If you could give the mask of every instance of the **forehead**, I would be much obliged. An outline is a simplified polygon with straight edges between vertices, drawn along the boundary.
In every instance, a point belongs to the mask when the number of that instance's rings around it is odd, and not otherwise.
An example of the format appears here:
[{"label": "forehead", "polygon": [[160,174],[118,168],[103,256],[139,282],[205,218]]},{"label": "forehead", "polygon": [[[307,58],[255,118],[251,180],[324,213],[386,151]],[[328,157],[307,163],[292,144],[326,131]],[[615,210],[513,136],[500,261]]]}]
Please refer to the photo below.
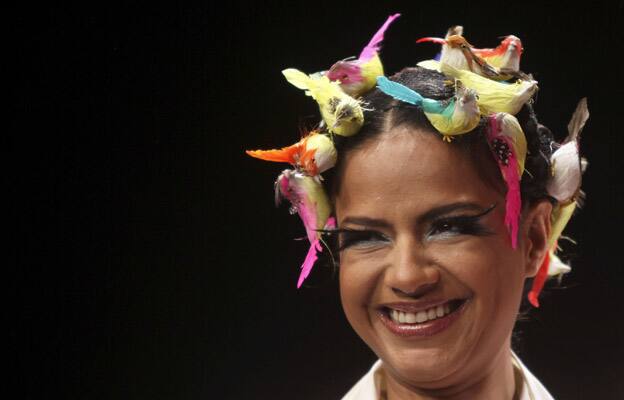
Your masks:
[{"label": "forehead", "polygon": [[403,126],[402,125],[380,135],[375,139],[348,153],[344,161],[340,185],[336,198],[336,209],[339,219],[346,213],[364,214],[396,212],[405,214],[425,212],[430,208],[461,201],[474,202],[485,205],[500,201],[502,195],[486,182],[475,162],[475,158],[457,144],[444,142],[439,135]]}]

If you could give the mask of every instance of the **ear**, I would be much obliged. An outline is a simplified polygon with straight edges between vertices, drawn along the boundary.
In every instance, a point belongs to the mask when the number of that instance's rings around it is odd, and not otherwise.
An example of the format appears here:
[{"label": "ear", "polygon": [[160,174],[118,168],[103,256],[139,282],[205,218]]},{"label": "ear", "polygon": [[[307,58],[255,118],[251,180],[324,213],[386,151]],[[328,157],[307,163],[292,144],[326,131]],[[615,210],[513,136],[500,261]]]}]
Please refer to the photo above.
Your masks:
[{"label": "ear", "polygon": [[525,237],[524,249],[525,255],[525,277],[532,277],[536,275],[548,251],[548,240],[551,229],[551,220],[552,204],[546,199],[533,204],[529,209],[525,211],[523,233]]}]

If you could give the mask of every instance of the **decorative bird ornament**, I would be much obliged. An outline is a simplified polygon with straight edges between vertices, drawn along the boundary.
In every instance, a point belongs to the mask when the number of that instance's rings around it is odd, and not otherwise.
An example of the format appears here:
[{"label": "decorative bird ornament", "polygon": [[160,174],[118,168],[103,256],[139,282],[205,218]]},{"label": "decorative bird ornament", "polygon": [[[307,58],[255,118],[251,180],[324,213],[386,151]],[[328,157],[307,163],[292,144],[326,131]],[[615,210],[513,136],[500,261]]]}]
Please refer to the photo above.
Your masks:
[{"label": "decorative bird ornament", "polygon": [[475,91],[466,88],[460,83],[457,85],[456,94],[449,102],[445,102],[424,97],[417,92],[397,82],[392,81],[385,77],[381,76],[377,78],[378,87],[381,91],[393,97],[398,100],[422,107],[424,113],[435,129],[441,133],[445,141],[450,141],[452,136],[463,134],[473,130],[479,124],[480,118],[480,111],[478,105]]},{"label": "decorative bird ornament", "polygon": [[488,116],[488,125],[486,131],[486,137],[491,150],[496,160],[507,187],[506,202],[505,223],[510,233],[512,248],[516,249],[520,215],[522,207],[521,199],[520,182],[523,173],[527,150],[527,144],[525,135],[519,123],[515,117],[507,113],[495,113]]},{"label": "decorative bird ornament", "polygon": [[566,203],[577,196],[580,189],[581,179],[583,171],[583,160],[579,154],[579,147],[580,133],[586,122],[589,117],[589,113],[587,107],[587,98],[582,98],[579,103],[568,125],[568,136],[560,147],[555,150],[551,156],[552,176],[546,187],[548,193],[561,203]]},{"label": "decorative bird ornament", "polygon": [[415,43],[420,43],[429,42],[436,43],[441,45],[441,51],[435,58],[436,61],[441,61],[454,66],[459,69],[468,69],[469,67],[467,60],[461,49],[449,45],[448,40],[451,36],[463,35],[463,26],[457,25],[449,28],[444,39],[435,37],[427,37],[418,39]]},{"label": "decorative bird ornament", "polygon": [[339,82],[344,92],[354,97],[358,97],[370,90],[375,86],[377,76],[385,75],[379,56],[380,45],[383,40],[385,32],[391,23],[401,15],[397,13],[388,17],[382,27],[377,31],[368,44],[362,51],[357,59],[353,60],[344,60],[336,62],[329,70],[326,75],[330,80]]},{"label": "decorative bird ornament", "polygon": [[583,98],[579,102],[568,125],[568,136],[563,143],[551,156],[552,176],[547,188],[547,193],[558,201],[551,214],[551,230],[547,245],[549,250],[534,279],[532,288],[528,295],[529,302],[535,307],[539,307],[538,298],[548,276],[569,272],[571,268],[556,257],[557,243],[562,233],[577,207],[581,193],[580,189],[582,175],[588,163],[579,155],[579,144],[580,134],[589,116],[587,105],[587,99]]},{"label": "decorative bird ornament", "polygon": [[[476,49],[462,36],[463,28],[460,26],[454,26],[449,29],[445,38],[428,37],[417,39],[416,43],[431,42],[442,44],[442,50],[439,61],[461,70],[467,70],[488,78],[496,80],[506,80],[516,77],[526,77],[519,69],[519,56],[513,51],[509,54],[506,53],[508,49],[518,50],[518,45],[519,39],[514,36],[506,42],[495,49]],[[504,68],[490,63],[490,58],[501,66],[505,62],[516,66],[512,68],[505,65]],[[480,57],[480,54],[488,55],[491,58]],[[520,44],[520,52],[522,51],[521,42]]]},{"label": "decorative bird ornament", "polygon": [[246,153],[253,157],[267,161],[280,162],[287,162],[294,166],[298,171],[302,171],[309,176],[320,176],[319,174],[333,167],[337,160],[337,153],[332,140],[328,136],[317,131],[312,131],[298,142],[290,146],[284,147],[282,149],[262,150],[247,150]]},{"label": "decorative bird ornament", "polygon": [[323,120],[326,125],[329,132],[343,136],[351,136],[358,132],[364,121],[363,113],[361,103],[357,100],[345,93],[337,82],[330,81],[327,76],[319,76],[313,78],[298,70],[294,69],[287,69],[282,71],[288,82],[299,89],[306,90],[305,94],[312,97],[318,104]]},{"label": "decorative bird ornament", "polygon": [[499,69],[502,73],[509,72],[516,72],[520,71],[520,62],[523,51],[523,46],[521,40],[517,37],[513,35],[507,35],[495,49],[481,49],[473,48],[472,52],[483,59],[492,66]]},{"label": "decorative bird ornament", "polygon": [[418,63],[420,67],[436,70],[460,81],[468,88],[474,90],[478,96],[478,102],[481,114],[486,116],[493,113],[502,112],[508,113],[513,115],[517,114],[525,103],[528,102],[538,89],[537,81],[531,79],[527,80],[518,79],[513,83],[498,82],[484,77],[466,70],[460,70],[447,64],[432,60]]},{"label": "decorative bird ornament", "polygon": [[301,267],[301,271],[297,285],[298,289],[310,273],[317,258],[317,254],[322,251],[320,230],[335,228],[335,219],[330,217],[331,207],[327,196],[320,181],[295,170],[286,169],[280,174],[275,183],[276,204],[279,204],[281,198],[286,198],[291,204],[290,210],[291,214],[298,213],[304,225],[310,245],[307,255]]}]

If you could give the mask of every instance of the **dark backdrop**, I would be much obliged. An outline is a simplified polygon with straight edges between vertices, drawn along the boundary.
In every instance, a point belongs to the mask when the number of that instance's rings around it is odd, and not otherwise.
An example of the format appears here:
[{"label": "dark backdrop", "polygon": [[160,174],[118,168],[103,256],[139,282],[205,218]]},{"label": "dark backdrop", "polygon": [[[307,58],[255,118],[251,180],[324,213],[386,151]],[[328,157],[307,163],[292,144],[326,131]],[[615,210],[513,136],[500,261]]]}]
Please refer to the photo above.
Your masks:
[{"label": "dark backdrop", "polygon": [[591,115],[582,142],[584,155],[591,161],[583,187],[588,194],[585,207],[571,223],[568,232],[579,244],[568,248],[574,271],[563,280],[567,289],[549,289],[544,296],[541,308],[519,326],[517,350],[530,369],[560,399],[614,399],[623,396],[622,270],[619,209],[622,199],[622,61],[621,30],[623,1],[587,2],[580,6],[529,5],[523,2],[442,4],[406,2],[398,6],[308,2],[299,6],[283,4],[257,5],[207,2],[197,7],[138,5],[8,10],[11,29],[6,50],[10,71],[5,77],[10,85],[8,182],[10,243],[7,285],[9,296],[9,383],[20,389],[20,398],[141,399],[339,398],[376,359],[350,328],[340,309],[336,278],[328,268],[316,268],[305,289],[294,288],[307,244],[292,239],[304,235],[298,219],[272,205],[272,183],[282,167],[246,157],[243,149],[286,145],[299,136],[299,129],[316,121],[316,105],[285,81],[279,71],[289,66],[310,72],[327,68],[332,61],[357,53],[390,13],[403,12],[387,33],[382,56],[388,74],[435,54],[435,45],[415,45],[417,37],[443,34],[451,24],[464,24],[468,39],[481,47],[494,46],[497,36],[513,33],[521,37],[525,46],[523,69],[533,73],[541,88],[536,106],[539,118],[561,138],[579,97],[588,96]]}]

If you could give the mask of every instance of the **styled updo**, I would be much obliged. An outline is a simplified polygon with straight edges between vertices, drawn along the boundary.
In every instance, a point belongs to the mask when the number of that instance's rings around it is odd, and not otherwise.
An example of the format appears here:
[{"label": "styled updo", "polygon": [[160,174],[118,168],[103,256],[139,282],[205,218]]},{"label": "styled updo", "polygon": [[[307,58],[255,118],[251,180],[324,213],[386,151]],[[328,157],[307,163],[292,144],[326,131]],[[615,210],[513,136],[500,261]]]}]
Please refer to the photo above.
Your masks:
[{"label": "styled updo", "polygon": [[[364,117],[364,124],[358,134],[350,137],[335,136],[335,144],[339,157],[336,165],[326,177],[331,199],[339,192],[343,165],[346,155],[393,128],[404,125],[416,129],[424,130],[439,136],[439,132],[430,123],[421,108],[393,98],[375,88],[362,97],[365,106]],[[553,145],[554,138],[550,130],[538,122],[530,100],[516,116],[525,134],[527,141],[527,153],[525,163],[525,171],[521,180],[521,196],[524,207],[546,198],[555,201],[547,194],[546,186],[551,174],[550,158],[554,150]],[[439,72],[419,67],[408,67],[389,78],[431,99],[450,102],[455,93],[454,86],[449,78]],[[485,134],[486,125],[482,123],[472,131],[457,137],[449,144],[460,146],[468,151],[477,163],[478,168],[486,168],[490,171],[483,176],[496,176],[498,186],[504,189],[504,184],[493,156],[489,152]]]}]

